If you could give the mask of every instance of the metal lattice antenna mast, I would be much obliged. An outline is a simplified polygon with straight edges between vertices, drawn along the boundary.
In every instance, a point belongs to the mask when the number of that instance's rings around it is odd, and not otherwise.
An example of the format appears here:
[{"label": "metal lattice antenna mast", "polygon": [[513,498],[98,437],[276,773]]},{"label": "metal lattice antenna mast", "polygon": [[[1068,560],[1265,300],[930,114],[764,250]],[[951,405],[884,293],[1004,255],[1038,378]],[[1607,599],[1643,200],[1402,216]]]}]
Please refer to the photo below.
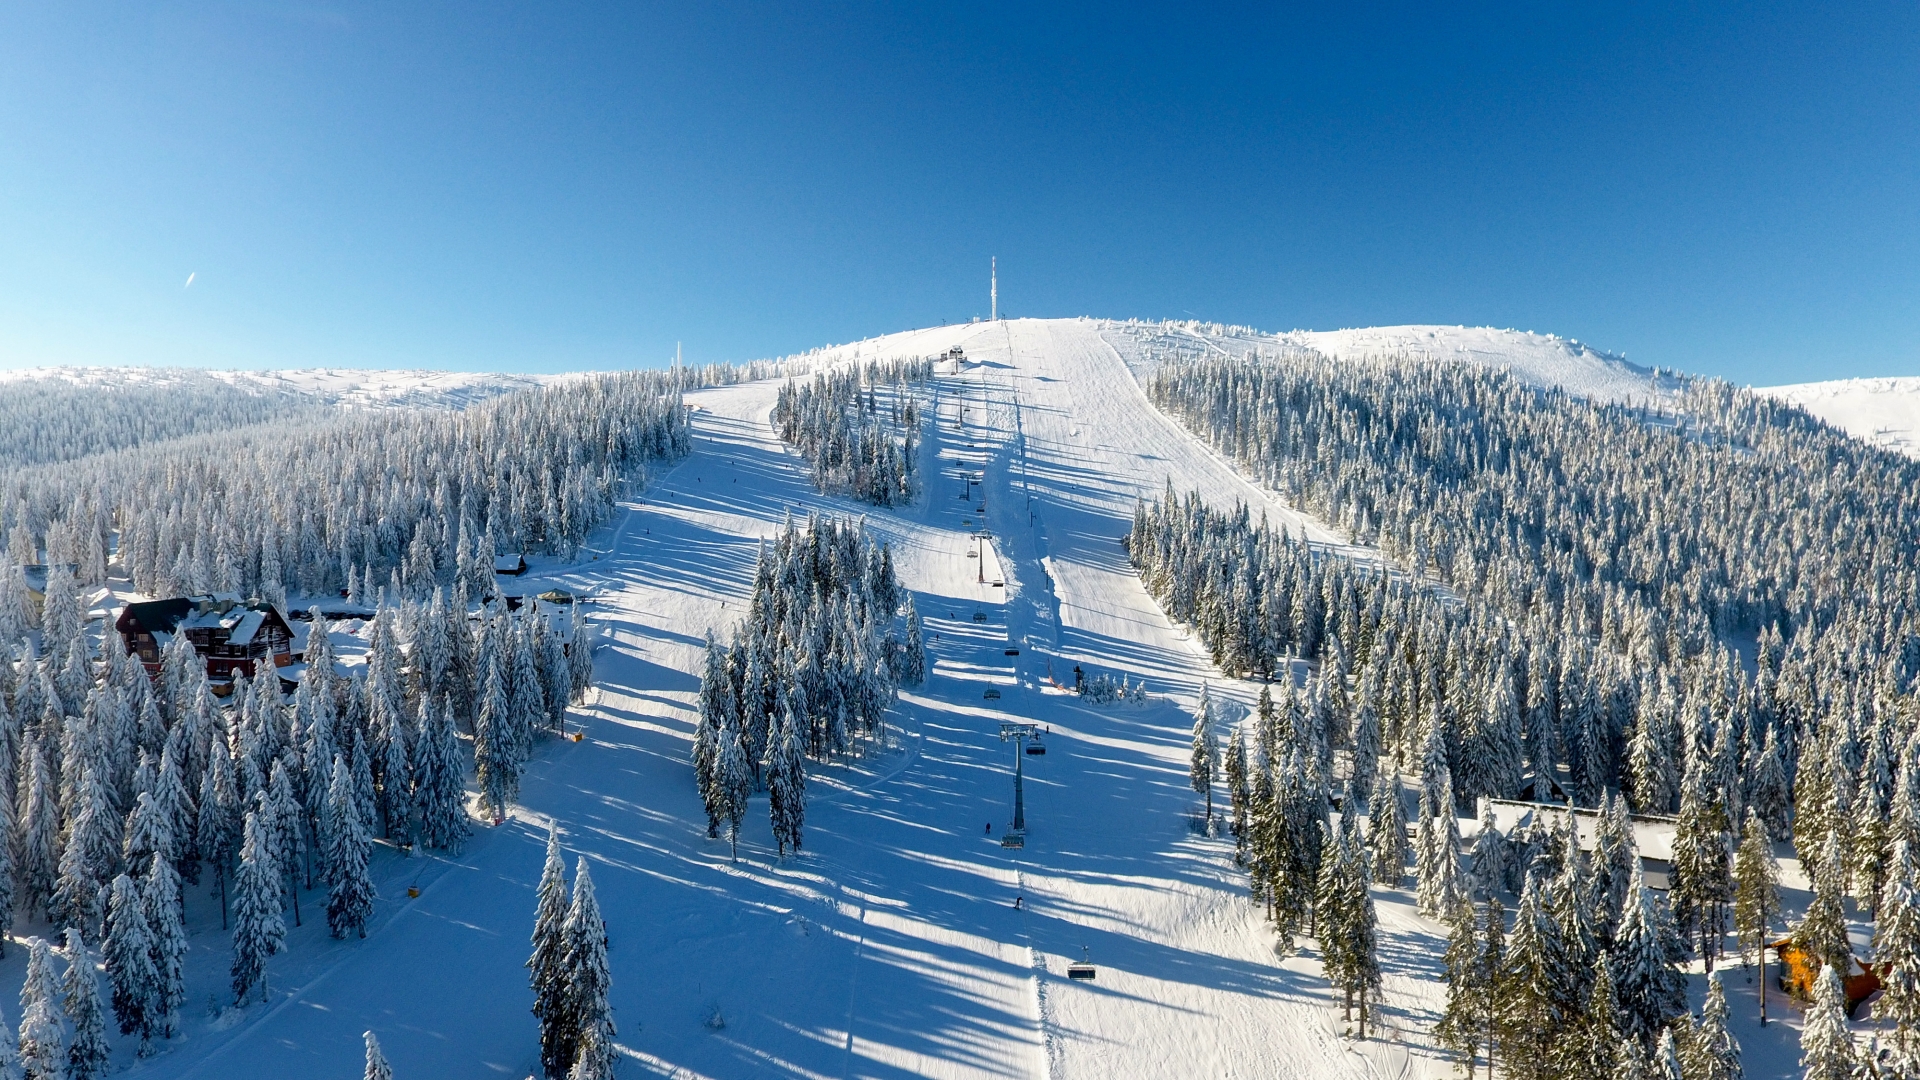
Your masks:
[{"label": "metal lattice antenna mast", "polygon": [[990,289],[991,321],[997,322],[997,257],[990,257]]}]

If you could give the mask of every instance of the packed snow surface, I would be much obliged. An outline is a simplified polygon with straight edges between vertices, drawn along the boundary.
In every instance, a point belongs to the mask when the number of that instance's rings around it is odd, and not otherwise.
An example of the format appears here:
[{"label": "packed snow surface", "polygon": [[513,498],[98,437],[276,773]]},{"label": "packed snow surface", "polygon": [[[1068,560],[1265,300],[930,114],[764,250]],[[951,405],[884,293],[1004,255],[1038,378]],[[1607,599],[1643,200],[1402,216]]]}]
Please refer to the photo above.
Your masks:
[{"label": "packed snow surface", "polygon": [[[365,940],[328,940],[309,892],[306,925],[270,965],[271,1001],[224,1012],[230,943],[205,888],[189,893],[191,1003],[181,1034],[137,1068],[144,1077],[336,1077],[359,1070],[362,1030],[377,1032],[398,1077],[533,1075],[539,1063],[524,962],[549,822],[570,855],[589,858],[606,918],[623,1076],[1440,1078],[1457,1074],[1428,1034],[1443,1002],[1444,928],[1416,916],[1406,890],[1376,885],[1386,983],[1380,1033],[1352,1038],[1319,969],[1316,943],[1282,955],[1232,860],[1232,840],[1204,835],[1187,770],[1191,705],[1204,681],[1238,720],[1258,687],[1223,678],[1145,592],[1119,545],[1138,497],[1194,489],[1216,506],[1240,501],[1324,545],[1340,539],[1260,489],[1150,405],[1128,365],[1179,340],[1248,345],[1248,339],[1083,320],[1021,320],[918,331],[837,348],[826,361],[964,351],[931,385],[919,501],[889,512],[813,492],[802,464],[770,431],[776,380],[692,393],[696,449],[629,505],[578,564],[535,564],[531,580],[571,587],[603,630],[593,703],[571,715],[583,740],[544,742],[523,784],[519,809],[452,859],[379,851],[373,869],[380,896]],[[725,634],[745,610],[758,545],[790,516],[815,512],[866,516],[926,619],[929,681],[902,694],[886,744],[854,760],[810,769],[804,856],[776,859],[763,795],[754,799],[737,864],[707,830],[689,759],[705,631]],[[1027,846],[1004,848],[1015,760],[1002,721],[1040,724],[1047,754],[1025,757]],[[1077,669],[1146,681],[1148,702],[1094,708],[1063,689]],[[1794,1027],[1740,1028],[1750,1077],[1786,1075]],[[1065,967],[1084,958],[1098,967],[1095,981],[1068,981]],[[1752,990],[1733,980],[1734,1010],[1750,1014]],[[19,983],[23,950],[11,949],[0,969]]]},{"label": "packed snow surface", "polygon": [[1797,405],[1818,418],[1864,441],[1914,457],[1920,457],[1920,377],[1849,379],[1761,388],[1755,391]]}]

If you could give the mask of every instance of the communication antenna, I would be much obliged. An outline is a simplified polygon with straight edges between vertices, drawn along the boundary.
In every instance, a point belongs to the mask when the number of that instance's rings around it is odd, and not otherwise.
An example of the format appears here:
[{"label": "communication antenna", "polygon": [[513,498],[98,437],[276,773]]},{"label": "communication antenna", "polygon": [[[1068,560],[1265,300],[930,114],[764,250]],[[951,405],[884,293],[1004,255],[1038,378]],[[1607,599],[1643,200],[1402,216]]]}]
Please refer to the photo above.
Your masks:
[{"label": "communication antenna", "polygon": [[991,321],[997,322],[997,257],[990,257],[990,289]]}]

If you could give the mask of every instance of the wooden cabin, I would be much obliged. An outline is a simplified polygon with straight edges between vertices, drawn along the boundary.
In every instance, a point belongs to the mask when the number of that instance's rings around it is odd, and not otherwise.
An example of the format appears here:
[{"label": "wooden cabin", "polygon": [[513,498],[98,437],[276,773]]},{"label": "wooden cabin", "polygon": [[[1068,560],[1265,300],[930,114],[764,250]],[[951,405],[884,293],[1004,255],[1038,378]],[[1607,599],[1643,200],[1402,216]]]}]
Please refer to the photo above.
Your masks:
[{"label": "wooden cabin", "polygon": [[175,634],[184,634],[205,662],[208,678],[216,682],[230,681],[238,672],[254,678],[263,660],[277,668],[292,663],[292,631],[286,619],[273,605],[260,601],[243,601],[231,593],[166,599],[125,605],[114,624],[130,653],[138,656],[150,674],[159,673],[164,649]]},{"label": "wooden cabin", "polygon": [[[1819,973],[1819,964],[1790,935],[1768,943],[1768,947],[1776,953],[1779,971],[1778,986],[1796,1000],[1807,1001],[1812,998],[1814,981]],[[1850,956],[1857,972],[1841,976],[1841,980],[1847,1014],[1851,1017],[1859,1005],[1882,988],[1880,975],[1886,970],[1884,966],[1877,968]]]},{"label": "wooden cabin", "polygon": [[[51,572],[55,568],[53,564],[28,564],[21,567],[22,579],[25,584],[29,600],[32,604],[36,614],[44,613],[45,597]],[[70,576],[78,577],[78,564],[61,564]]]},{"label": "wooden cabin", "polygon": [[494,572],[498,575],[517,576],[525,573],[528,568],[523,556],[517,553],[496,556],[494,560]]}]

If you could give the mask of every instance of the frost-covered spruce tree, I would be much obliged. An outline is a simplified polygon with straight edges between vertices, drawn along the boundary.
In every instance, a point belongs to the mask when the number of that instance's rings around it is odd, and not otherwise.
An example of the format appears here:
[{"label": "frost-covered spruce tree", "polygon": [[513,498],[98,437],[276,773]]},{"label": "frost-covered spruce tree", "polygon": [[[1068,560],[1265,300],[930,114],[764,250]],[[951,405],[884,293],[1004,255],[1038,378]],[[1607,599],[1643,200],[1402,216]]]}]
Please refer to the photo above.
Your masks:
[{"label": "frost-covered spruce tree", "polygon": [[567,652],[570,701],[577,704],[583,701],[592,684],[592,653],[593,637],[586,614],[576,606],[571,622]]},{"label": "frost-covered spruce tree", "polygon": [[185,1000],[184,958],[188,945],[181,904],[180,879],[171,866],[156,856],[141,884],[141,904],[151,935],[151,959],[156,978],[154,1025],[169,1039],[177,1029],[179,1009]]},{"label": "frost-covered spruce tree", "polygon": [[25,1080],[25,1071],[15,1031],[6,1022],[3,1011],[0,1011],[0,1080]]},{"label": "frost-covered spruce tree", "polygon": [[65,932],[67,968],[62,985],[62,1004],[73,1029],[71,1040],[67,1043],[66,1074],[67,1080],[95,1080],[106,1073],[110,1050],[106,1037],[104,1010],[100,994],[95,962],[79,930],[69,927]]},{"label": "frost-covered spruce tree", "polygon": [[1778,870],[1766,829],[1757,809],[1750,806],[1734,866],[1734,923],[1742,962],[1748,964],[1765,949],[1773,925],[1781,912],[1778,884]]},{"label": "frost-covered spruce tree", "polygon": [[1368,841],[1372,856],[1372,877],[1386,886],[1397,888],[1404,877],[1407,852],[1404,812],[1401,797],[1403,779],[1397,772],[1390,777],[1381,772],[1375,791],[1369,803]]},{"label": "frost-covered spruce tree", "polygon": [[1828,857],[1822,860],[1813,876],[1813,897],[1802,920],[1793,931],[1793,941],[1812,958],[1841,971],[1850,965],[1851,952],[1841,900],[1844,890],[1841,880],[1844,872],[1838,854],[1840,850],[1837,833],[1830,832],[1825,850]]},{"label": "frost-covered spruce tree", "polygon": [[236,878],[233,920],[234,954],[230,972],[236,1005],[244,1006],[256,988],[261,1001],[266,1001],[265,961],[280,951],[286,934],[280,906],[279,868],[274,864],[270,839],[257,811],[247,811],[239,868]]},{"label": "frost-covered spruce tree", "polygon": [[485,810],[496,821],[504,820],[510,803],[517,797],[518,766],[515,760],[512,703],[507,691],[502,665],[496,653],[495,660],[487,665],[484,688],[475,725],[474,749],[476,774]]},{"label": "frost-covered spruce tree", "polygon": [[717,837],[720,822],[724,817],[724,798],[718,783],[719,732],[729,724],[733,715],[731,683],[727,671],[725,654],[716,641],[713,632],[709,628],[706,643],[706,667],[702,676],[693,744],[693,759],[696,783],[707,812],[709,838]]},{"label": "frost-covered spruce tree", "polygon": [[1458,827],[1451,801],[1451,780],[1445,776],[1443,766],[1439,794],[1430,800],[1423,795],[1421,839],[1416,851],[1417,905],[1421,913],[1430,918],[1441,918],[1449,908],[1448,902],[1450,889],[1457,890],[1458,860]]},{"label": "frost-covered spruce tree", "polygon": [[1831,964],[1823,964],[1815,980],[1812,1004],[1807,1012],[1801,1036],[1801,1065],[1807,1080],[1849,1080],[1853,1077],[1857,1056],[1845,1013],[1845,998],[1840,979]]},{"label": "frost-covered spruce tree", "polygon": [[374,1033],[370,1030],[363,1033],[365,1045],[365,1069],[362,1080],[393,1080],[392,1071]]},{"label": "frost-covered spruce tree", "polygon": [[177,847],[173,838],[171,821],[150,790],[140,790],[137,796],[135,808],[129,813],[122,846],[122,865],[130,867],[142,867],[158,852],[170,861],[176,857]]},{"label": "frost-covered spruce tree", "polygon": [[229,868],[236,854],[241,809],[229,757],[224,746],[215,743],[209,752],[206,770],[202,778],[196,827],[196,845],[201,857],[213,871],[221,905],[223,929],[227,924]]},{"label": "frost-covered spruce tree", "polygon": [[565,872],[556,826],[550,826],[545,863],[537,891],[532,953],[527,963],[534,996],[533,1012],[539,1022],[541,1035],[541,1061],[546,1077],[563,1078],[576,1056],[578,1027],[569,1011],[566,922],[570,908]]},{"label": "frost-covered spruce tree", "polygon": [[1492,896],[1501,888],[1506,876],[1504,864],[1507,844],[1495,821],[1491,800],[1483,797],[1480,801],[1480,815],[1479,828],[1470,850],[1468,879],[1470,892],[1475,900],[1484,900]]},{"label": "frost-covered spruce tree", "polygon": [[67,1048],[64,1012],[61,1005],[59,988],[52,966],[52,948],[46,940],[35,936],[28,941],[28,964],[19,1000],[22,1016],[19,1037],[21,1059],[26,1080],[60,1080],[65,1074]]},{"label": "frost-covered spruce tree", "polygon": [[337,760],[327,810],[329,818],[326,863],[329,892],[327,915],[330,932],[338,939],[351,933],[364,938],[366,921],[371,913],[374,890],[367,873],[370,844],[360,817],[358,802],[354,797],[347,772]]},{"label": "frost-covered spruce tree", "polygon": [[111,990],[111,1005],[122,1035],[139,1033],[142,1056],[149,1052],[152,1035],[164,1026],[160,1021],[159,994],[159,977],[153,966],[153,941],[139,893],[131,879],[124,873],[117,876],[112,883],[107,918],[107,932],[103,946],[104,962]]},{"label": "frost-covered spruce tree", "polygon": [[1229,826],[1236,840],[1235,864],[1242,867],[1246,867],[1249,839],[1251,785],[1244,737],[1239,725],[1229,726],[1223,769],[1223,774],[1229,796]]},{"label": "frost-covered spruce tree", "polygon": [[731,856],[736,862],[740,827],[747,809],[752,777],[738,732],[730,725],[715,733],[718,744],[715,760],[714,787],[722,817],[728,825]]},{"label": "frost-covered spruce tree", "polygon": [[117,859],[120,846],[118,822],[97,771],[91,767],[84,767],[76,794],[76,810],[59,863],[59,875],[51,905],[54,919],[97,938],[102,916],[101,899],[106,879]]},{"label": "frost-covered spruce tree", "polygon": [[421,770],[418,791],[422,843],[429,848],[457,852],[463,848],[471,830],[466,804],[465,763],[455,732],[453,709],[443,701],[437,706],[430,700],[422,703]]},{"label": "frost-covered spruce tree", "polygon": [[1522,892],[1513,932],[1506,951],[1505,998],[1502,1041],[1509,1075],[1519,1080],[1553,1080],[1553,1063],[1558,1040],[1564,1036],[1569,1018],[1559,1012],[1558,997],[1564,985],[1578,977],[1565,967],[1558,926],[1547,912],[1545,890],[1541,877],[1530,875]]},{"label": "frost-covered spruce tree", "polygon": [[925,650],[923,623],[910,593],[906,600],[906,638],[900,676],[902,684],[916,687],[924,684],[927,672],[927,659]]},{"label": "frost-covered spruce tree", "polygon": [[278,760],[273,763],[265,797],[265,806],[273,831],[274,846],[285,880],[286,895],[292,902],[296,926],[300,925],[299,894],[299,868],[306,858],[306,846],[304,812],[293,793],[293,785],[284,760]]},{"label": "frost-covered spruce tree", "polygon": [[1688,1080],[1742,1080],[1744,1074],[1739,1043],[1728,1028],[1729,1010],[1724,989],[1718,973],[1709,973],[1706,997],[1699,1020],[1688,1040],[1685,1074]]},{"label": "frost-covered spruce tree", "polygon": [[1210,833],[1212,829],[1212,792],[1214,777],[1218,770],[1219,749],[1215,725],[1214,708],[1208,686],[1203,682],[1195,709],[1190,758],[1190,782],[1193,789],[1204,796],[1207,828]]},{"label": "frost-covered spruce tree", "polygon": [[775,737],[768,766],[768,785],[771,822],[779,855],[783,857],[790,851],[796,854],[801,850],[805,815],[806,781],[804,759],[796,730],[798,725],[792,712],[788,709]]},{"label": "frost-covered spruce tree", "polygon": [[1610,958],[1615,992],[1621,1013],[1620,1027],[1625,1036],[1645,1048],[1668,1021],[1685,1011],[1685,976],[1676,968],[1678,942],[1664,941],[1663,924],[1669,926],[1654,906],[1656,902],[1647,892],[1637,859],[1621,926]]},{"label": "frost-covered spruce tree", "polygon": [[609,1003],[610,973],[605,952],[607,934],[584,855],[577,863],[573,896],[565,927],[566,952],[563,960],[567,985],[567,1011],[576,1031],[576,1054],[569,1076],[587,1080],[611,1080],[617,1056],[612,1010]]}]

